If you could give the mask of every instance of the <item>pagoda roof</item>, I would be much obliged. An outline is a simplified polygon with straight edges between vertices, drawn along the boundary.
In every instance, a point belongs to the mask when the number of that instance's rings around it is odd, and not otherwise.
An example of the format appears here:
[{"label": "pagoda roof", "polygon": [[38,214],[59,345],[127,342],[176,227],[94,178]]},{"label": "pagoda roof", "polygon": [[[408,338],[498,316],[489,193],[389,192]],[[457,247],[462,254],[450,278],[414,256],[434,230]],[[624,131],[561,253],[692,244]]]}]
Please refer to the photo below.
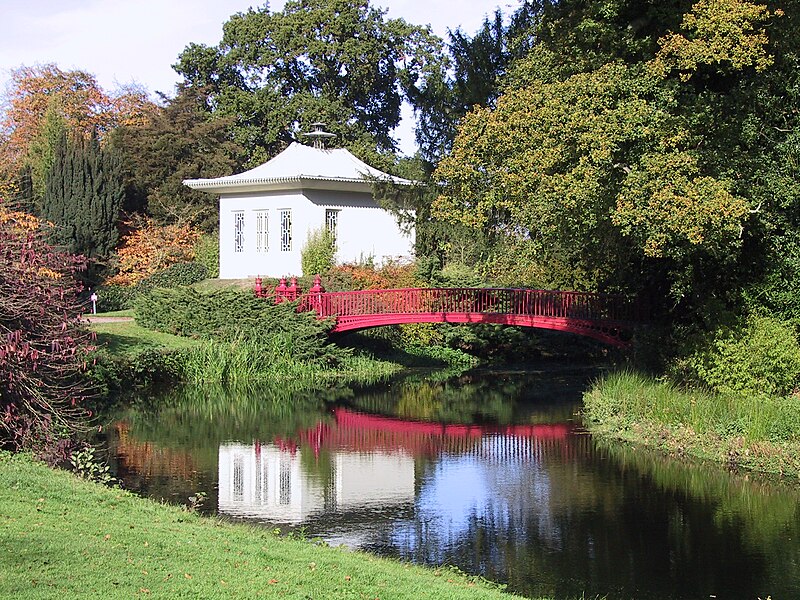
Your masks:
[{"label": "pagoda roof", "polygon": [[356,157],[346,149],[331,149],[317,148],[293,142],[290,146],[273,158],[259,166],[239,174],[210,179],[187,179],[182,182],[191,188],[211,193],[228,193],[311,189],[371,192],[371,182],[375,179],[401,185],[413,185],[413,181],[390,175],[368,165]]}]

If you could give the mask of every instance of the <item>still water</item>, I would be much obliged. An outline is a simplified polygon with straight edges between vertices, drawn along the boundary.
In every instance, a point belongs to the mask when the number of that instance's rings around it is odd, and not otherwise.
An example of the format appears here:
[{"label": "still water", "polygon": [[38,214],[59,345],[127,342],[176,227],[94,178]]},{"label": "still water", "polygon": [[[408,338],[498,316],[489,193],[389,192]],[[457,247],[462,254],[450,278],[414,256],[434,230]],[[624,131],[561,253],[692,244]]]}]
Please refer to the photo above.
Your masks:
[{"label": "still water", "polygon": [[357,390],[187,388],[135,403],[115,420],[109,438],[113,468],[129,490],[185,505],[198,491],[206,494],[202,511],[300,532],[305,536],[420,563],[453,566],[498,582],[523,595],[566,598],[605,596],[610,599],[800,599],[800,486],[728,472],[717,466],[672,461],[655,453],[599,442],[584,432],[577,414],[582,393],[595,373],[554,367],[541,372],[473,372],[453,378],[420,374],[383,385]]}]

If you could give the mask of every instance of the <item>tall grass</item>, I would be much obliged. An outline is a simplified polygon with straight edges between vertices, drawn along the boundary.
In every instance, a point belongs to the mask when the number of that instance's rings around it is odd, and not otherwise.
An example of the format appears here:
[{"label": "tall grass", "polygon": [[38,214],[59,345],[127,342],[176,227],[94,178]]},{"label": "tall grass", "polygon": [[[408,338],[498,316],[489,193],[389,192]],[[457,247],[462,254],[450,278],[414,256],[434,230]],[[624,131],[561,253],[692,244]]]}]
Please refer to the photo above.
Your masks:
[{"label": "tall grass", "polygon": [[397,372],[401,366],[360,355],[346,356],[335,364],[299,361],[292,353],[292,337],[278,334],[255,340],[246,336],[239,336],[230,341],[204,340],[197,347],[183,353],[182,380],[191,383],[221,383],[232,384],[256,382],[285,381],[289,379],[325,379],[342,378],[368,382],[373,382]]},{"label": "tall grass", "polygon": [[714,393],[697,389],[682,389],[670,382],[651,379],[637,373],[623,371],[609,375],[597,382],[584,397],[584,411],[588,420],[606,427],[624,429],[640,424],[647,423],[670,427],[686,427],[699,434],[712,434],[721,438],[742,438],[748,443],[767,441],[772,442],[800,442],[800,400],[797,396],[777,397],[759,394]]}]

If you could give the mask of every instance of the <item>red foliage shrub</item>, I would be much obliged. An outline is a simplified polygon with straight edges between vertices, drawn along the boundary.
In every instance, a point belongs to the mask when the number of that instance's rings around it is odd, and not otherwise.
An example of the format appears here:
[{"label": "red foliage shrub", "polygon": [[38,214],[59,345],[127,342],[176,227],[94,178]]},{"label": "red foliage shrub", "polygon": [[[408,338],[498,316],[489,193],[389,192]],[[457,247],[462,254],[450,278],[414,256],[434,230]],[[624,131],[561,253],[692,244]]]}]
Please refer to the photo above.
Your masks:
[{"label": "red foliage shrub", "polygon": [[84,403],[93,393],[93,387],[86,375],[88,355],[92,348],[92,335],[82,323],[80,317],[82,305],[79,295],[82,286],[72,275],[85,268],[85,259],[57,252],[43,241],[41,228],[36,220],[28,215],[0,210],[0,434],[4,445],[15,449],[29,448],[41,455],[56,455],[63,449],[63,440],[86,424],[88,413]]},{"label": "red foliage shrub", "polygon": [[421,283],[415,278],[415,269],[412,263],[393,262],[385,262],[381,267],[377,268],[370,264],[365,265],[352,263],[334,266],[329,273],[328,280],[329,291],[339,291],[420,287]]}]

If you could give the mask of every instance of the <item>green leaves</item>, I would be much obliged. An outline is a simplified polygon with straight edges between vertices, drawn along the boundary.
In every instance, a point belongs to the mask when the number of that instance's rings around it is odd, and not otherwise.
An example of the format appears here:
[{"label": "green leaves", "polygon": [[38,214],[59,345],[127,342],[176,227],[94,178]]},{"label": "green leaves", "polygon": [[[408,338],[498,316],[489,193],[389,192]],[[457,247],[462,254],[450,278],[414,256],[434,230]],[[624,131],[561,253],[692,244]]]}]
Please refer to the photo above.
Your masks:
[{"label": "green leaves", "polygon": [[425,28],[412,26],[400,19],[385,19],[385,11],[370,7],[368,0],[296,0],[287,2],[282,12],[272,13],[266,8],[239,13],[225,23],[223,39],[215,49],[191,44],[181,55],[176,68],[190,86],[209,86],[216,113],[236,118],[236,139],[252,149],[260,148],[259,159],[273,155],[316,120],[326,122],[329,129],[347,143],[369,140],[371,147],[384,151],[395,150],[391,132],[399,122],[403,92],[428,75],[431,63],[441,59],[441,42]]}]

